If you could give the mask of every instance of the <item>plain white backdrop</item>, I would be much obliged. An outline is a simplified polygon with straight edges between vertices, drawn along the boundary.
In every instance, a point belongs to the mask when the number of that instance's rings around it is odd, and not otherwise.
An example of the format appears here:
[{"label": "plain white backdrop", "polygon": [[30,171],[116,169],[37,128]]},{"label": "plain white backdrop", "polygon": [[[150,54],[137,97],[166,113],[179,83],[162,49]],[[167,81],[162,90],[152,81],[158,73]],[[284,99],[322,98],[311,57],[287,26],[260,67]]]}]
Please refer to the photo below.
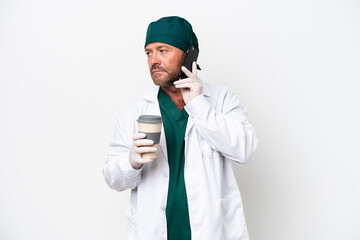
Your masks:
[{"label": "plain white backdrop", "polygon": [[238,93],[257,132],[260,143],[257,151],[246,166],[233,166],[243,199],[251,240],[360,240],[360,177],[359,130],[360,30],[360,2],[355,0],[239,1],[162,1],[68,0],[56,1],[34,0],[0,0],[0,240],[78,240],[113,240],[126,239],[126,224],[125,212],[129,202],[129,191],[117,192],[108,188],[103,179],[102,170],[108,146],[112,136],[117,115],[123,106],[153,84],[148,72],[143,46],[147,24],[163,16],[178,15],[186,18],[191,22],[200,42],[199,64],[202,68],[200,78],[207,82],[229,86]]}]

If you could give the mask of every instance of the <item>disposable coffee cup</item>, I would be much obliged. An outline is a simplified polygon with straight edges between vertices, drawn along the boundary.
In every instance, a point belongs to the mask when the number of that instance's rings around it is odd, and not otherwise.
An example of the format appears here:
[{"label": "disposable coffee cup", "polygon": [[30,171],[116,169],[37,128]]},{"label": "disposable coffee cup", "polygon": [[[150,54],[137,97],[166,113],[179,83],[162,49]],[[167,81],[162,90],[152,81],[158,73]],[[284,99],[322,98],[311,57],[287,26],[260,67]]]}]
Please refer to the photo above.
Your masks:
[{"label": "disposable coffee cup", "polygon": [[158,145],[160,141],[161,129],[163,121],[161,117],[162,116],[152,115],[140,115],[138,121],[137,119],[138,125],[138,132],[141,133],[145,133],[146,135],[145,139],[150,139],[154,141],[154,144],[150,146],[157,148],[156,152],[146,153],[142,153],[142,158],[151,158],[153,159],[157,157],[158,147]]}]

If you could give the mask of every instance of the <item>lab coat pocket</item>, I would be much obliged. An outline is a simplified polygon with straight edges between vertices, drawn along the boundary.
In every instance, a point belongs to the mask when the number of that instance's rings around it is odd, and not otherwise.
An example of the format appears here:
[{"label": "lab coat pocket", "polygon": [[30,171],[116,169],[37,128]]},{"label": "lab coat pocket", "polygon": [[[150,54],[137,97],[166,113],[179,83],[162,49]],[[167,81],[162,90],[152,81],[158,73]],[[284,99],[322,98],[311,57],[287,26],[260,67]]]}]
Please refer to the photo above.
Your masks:
[{"label": "lab coat pocket", "polygon": [[136,216],[133,212],[131,207],[129,207],[127,211],[128,227],[128,240],[137,240],[136,222]]},{"label": "lab coat pocket", "polygon": [[221,200],[222,212],[222,220],[223,232],[224,240],[249,240],[244,215],[241,198],[240,193],[235,193],[226,197]]}]

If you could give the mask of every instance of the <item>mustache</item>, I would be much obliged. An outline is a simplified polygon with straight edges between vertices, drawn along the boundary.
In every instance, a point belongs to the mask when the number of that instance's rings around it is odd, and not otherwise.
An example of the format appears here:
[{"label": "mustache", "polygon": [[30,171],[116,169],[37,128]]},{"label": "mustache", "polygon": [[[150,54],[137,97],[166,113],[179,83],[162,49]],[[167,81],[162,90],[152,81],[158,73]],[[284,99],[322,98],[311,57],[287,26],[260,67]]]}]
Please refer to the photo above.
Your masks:
[{"label": "mustache", "polygon": [[157,64],[156,64],[151,67],[151,71],[157,70],[161,70],[167,72],[167,70],[166,69],[162,67]]}]

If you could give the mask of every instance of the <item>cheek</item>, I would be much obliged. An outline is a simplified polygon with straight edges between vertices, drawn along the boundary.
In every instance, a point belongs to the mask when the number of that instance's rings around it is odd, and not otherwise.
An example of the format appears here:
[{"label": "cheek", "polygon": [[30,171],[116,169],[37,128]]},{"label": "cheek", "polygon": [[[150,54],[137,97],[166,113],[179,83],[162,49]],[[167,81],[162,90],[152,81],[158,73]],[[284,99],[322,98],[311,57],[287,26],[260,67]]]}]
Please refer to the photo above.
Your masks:
[{"label": "cheek", "polygon": [[178,61],[176,65],[176,68],[174,70],[178,72],[181,70],[182,62],[183,61]]},{"label": "cheek", "polygon": [[170,63],[174,71],[175,70],[180,70],[180,68],[182,64],[182,60],[181,56],[179,59],[179,56],[175,56],[171,59]]},{"label": "cheek", "polygon": [[180,57],[179,57],[175,60],[177,60],[177,65],[179,68],[179,70],[182,65],[185,58],[185,54],[181,54]]}]

